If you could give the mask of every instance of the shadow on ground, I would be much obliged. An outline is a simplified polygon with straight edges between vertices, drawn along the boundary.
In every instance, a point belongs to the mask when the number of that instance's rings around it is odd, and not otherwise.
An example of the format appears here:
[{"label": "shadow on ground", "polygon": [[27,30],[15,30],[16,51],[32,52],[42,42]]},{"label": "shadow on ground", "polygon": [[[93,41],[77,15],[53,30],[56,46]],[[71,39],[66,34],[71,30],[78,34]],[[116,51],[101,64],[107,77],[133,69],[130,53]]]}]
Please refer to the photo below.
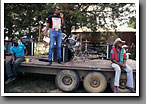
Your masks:
[{"label": "shadow on ground", "polygon": [[[62,91],[60,91],[60,90],[56,88],[55,83],[55,76],[51,75],[37,74],[23,73],[19,73],[18,76],[18,78],[13,82],[7,85],[5,85],[5,93],[62,93]],[[84,90],[83,83],[81,82],[78,88],[75,92],[78,93],[85,93],[86,91]],[[108,84],[107,88],[104,93],[111,93],[112,91],[109,84]]]}]

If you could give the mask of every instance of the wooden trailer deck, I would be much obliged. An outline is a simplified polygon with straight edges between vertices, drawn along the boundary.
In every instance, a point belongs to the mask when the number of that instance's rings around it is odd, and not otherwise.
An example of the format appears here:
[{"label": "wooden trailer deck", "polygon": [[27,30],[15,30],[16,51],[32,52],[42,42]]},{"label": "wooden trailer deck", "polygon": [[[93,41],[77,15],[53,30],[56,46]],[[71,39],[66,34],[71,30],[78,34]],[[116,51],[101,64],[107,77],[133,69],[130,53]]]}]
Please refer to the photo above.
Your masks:
[{"label": "wooden trailer deck", "polygon": [[[32,58],[32,62],[23,62],[21,63],[21,67],[36,67],[40,68],[44,69],[42,68],[55,69],[68,69],[83,70],[91,70],[106,71],[114,71],[112,67],[111,69],[110,63],[111,65],[111,61],[109,60],[105,60],[97,59],[91,60],[87,59],[80,61],[74,60],[67,62],[62,65],[57,63],[58,62],[53,62],[51,66],[46,65],[48,64],[47,62],[39,61],[38,59],[34,58]],[[136,70],[136,61],[132,60],[127,60],[127,64],[132,68],[135,73]]]}]

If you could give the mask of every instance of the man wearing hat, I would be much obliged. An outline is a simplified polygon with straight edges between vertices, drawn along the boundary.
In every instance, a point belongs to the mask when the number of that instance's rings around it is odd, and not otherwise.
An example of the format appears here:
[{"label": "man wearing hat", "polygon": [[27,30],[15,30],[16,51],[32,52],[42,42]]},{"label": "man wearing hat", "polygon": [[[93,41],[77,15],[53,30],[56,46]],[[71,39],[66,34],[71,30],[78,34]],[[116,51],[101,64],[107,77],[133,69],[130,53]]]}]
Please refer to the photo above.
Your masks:
[{"label": "man wearing hat", "polygon": [[58,6],[54,7],[54,14],[49,16],[47,22],[46,30],[45,31],[44,35],[47,36],[48,36],[47,33],[49,27],[49,35],[50,39],[49,48],[49,54],[48,61],[49,61],[48,65],[51,65],[52,63],[52,57],[54,45],[54,44],[56,40],[57,55],[57,59],[59,64],[63,64],[61,61],[62,56],[61,55],[61,50],[62,36],[61,25],[62,27],[65,23],[63,17],[64,16],[61,12],[60,14],[60,10]]},{"label": "man wearing hat", "polygon": [[133,71],[130,66],[129,67],[126,63],[126,52],[124,48],[122,48],[122,47],[125,42],[126,41],[123,41],[119,38],[118,38],[114,41],[113,45],[115,46],[111,51],[111,58],[112,64],[110,65],[114,68],[115,72],[115,76],[114,87],[114,93],[117,93],[118,91],[117,87],[119,86],[119,82],[121,73],[121,69],[125,70],[127,73],[127,85],[126,83],[127,89],[128,89],[132,92],[137,92],[134,90],[133,81]]}]

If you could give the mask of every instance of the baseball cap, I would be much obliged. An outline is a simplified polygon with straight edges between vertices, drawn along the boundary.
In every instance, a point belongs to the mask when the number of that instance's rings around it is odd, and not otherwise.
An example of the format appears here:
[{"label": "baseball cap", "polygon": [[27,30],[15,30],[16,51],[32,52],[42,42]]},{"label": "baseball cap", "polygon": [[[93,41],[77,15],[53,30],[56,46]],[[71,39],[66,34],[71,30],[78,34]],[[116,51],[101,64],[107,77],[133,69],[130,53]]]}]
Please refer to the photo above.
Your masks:
[{"label": "baseball cap", "polygon": [[57,6],[56,6],[53,8],[55,12],[56,9],[60,10],[61,9]]}]

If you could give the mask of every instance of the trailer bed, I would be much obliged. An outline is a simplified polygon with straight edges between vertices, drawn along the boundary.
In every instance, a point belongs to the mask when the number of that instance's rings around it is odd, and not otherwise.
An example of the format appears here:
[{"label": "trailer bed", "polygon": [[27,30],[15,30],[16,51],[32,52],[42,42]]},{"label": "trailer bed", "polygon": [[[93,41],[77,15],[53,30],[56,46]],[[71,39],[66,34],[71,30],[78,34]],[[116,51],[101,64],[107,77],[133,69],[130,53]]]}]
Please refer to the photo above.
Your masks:
[{"label": "trailer bed", "polygon": [[[110,66],[111,62],[110,60],[103,60],[99,59],[91,60],[88,59],[80,61],[74,60],[67,62],[66,61],[63,65],[61,64],[56,63],[58,62],[53,62],[51,66],[46,65],[49,63],[41,61],[40,61],[37,59],[33,58],[32,61],[33,62],[22,62],[20,66],[23,67],[37,67],[41,68],[56,69],[68,69],[83,70],[93,70],[108,71],[114,71],[112,67]],[[132,60],[127,60],[127,64],[132,68],[135,73],[136,70],[136,61]]]}]

